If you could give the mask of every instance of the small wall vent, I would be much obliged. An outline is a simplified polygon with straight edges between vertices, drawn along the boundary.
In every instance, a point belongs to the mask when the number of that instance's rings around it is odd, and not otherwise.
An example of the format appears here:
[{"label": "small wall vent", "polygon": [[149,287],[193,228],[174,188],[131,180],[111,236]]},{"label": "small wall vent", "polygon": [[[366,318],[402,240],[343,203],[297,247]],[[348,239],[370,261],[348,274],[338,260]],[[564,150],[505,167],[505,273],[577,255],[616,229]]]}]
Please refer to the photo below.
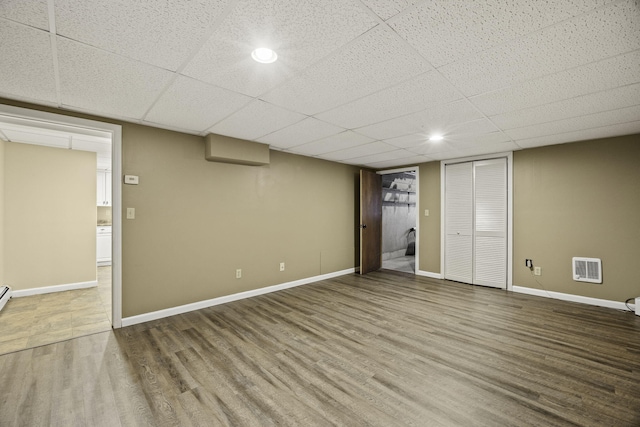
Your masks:
[{"label": "small wall vent", "polygon": [[601,259],[578,257],[573,257],[573,279],[576,281],[595,283],[602,283],[602,272]]}]

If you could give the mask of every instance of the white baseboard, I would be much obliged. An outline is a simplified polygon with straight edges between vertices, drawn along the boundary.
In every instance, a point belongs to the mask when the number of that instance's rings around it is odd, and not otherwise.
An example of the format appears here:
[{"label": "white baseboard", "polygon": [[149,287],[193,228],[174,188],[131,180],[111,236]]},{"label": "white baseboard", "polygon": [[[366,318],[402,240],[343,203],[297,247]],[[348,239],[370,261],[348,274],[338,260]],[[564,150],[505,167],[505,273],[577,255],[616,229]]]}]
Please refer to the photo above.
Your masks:
[{"label": "white baseboard", "polygon": [[419,270],[414,274],[421,276],[437,279],[441,279],[443,278],[441,274],[440,273],[436,273],[424,271],[423,270]]},{"label": "white baseboard", "polygon": [[183,305],[156,311],[128,317],[122,319],[122,326],[124,327],[185,313],[230,302],[248,298],[282,290],[303,285],[344,275],[355,273],[354,267],[349,269],[343,270],[280,284],[234,294],[211,299]]},{"label": "white baseboard", "polygon": [[22,297],[34,295],[43,294],[73,290],[88,288],[98,286],[97,280],[93,281],[81,282],[76,283],[56,285],[43,287],[26,289],[20,290],[12,290],[12,297]]},{"label": "white baseboard", "polygon": [[562,293],[518,286],[513,286],[512,291],[514,292],[550,298],[598,306],[628,311],[628,309],[624,302],[614,301],[594,298],[571,294]]}]

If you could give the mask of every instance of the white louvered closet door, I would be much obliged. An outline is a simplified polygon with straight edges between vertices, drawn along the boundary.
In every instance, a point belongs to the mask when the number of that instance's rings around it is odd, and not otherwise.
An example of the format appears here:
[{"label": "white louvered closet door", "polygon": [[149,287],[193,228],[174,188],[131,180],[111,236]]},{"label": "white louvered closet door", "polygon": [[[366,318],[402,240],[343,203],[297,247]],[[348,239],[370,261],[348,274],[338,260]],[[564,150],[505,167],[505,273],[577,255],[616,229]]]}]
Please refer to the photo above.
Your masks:
[{"label": "white louvered closet door", "polygon": [[468,283],[472,283],[473,266],[473,163],[461,163],[460,164],[446,165],[445,172],[445,279]]},{"label": "white louvered closet door", "polygon": [[474,284],[501,288],[506,289],[507,267],[507,175],[506,158],[474,162],[474,186],[475,212],[474,223],[475,227],[474,240]]},{"label": "white louvered closet door", "polygon": [[506,288],[507,269],[507,164],[506,158],[445,165],[445,279],[467,283],[502,288]]}]

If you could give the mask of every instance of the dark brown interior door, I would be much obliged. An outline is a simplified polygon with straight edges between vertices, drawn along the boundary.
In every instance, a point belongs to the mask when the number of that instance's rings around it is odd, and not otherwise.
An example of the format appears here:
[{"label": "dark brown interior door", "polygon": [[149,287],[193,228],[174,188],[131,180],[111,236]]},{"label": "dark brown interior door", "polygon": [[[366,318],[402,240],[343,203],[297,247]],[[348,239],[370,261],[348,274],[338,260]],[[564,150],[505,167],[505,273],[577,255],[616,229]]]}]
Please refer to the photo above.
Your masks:
[{"label": "dark brown interior door", "polygon": [[382,183],[381,176],[372,172],[361,170],[360,173],[360,274],[364,274],[381,269],[382,224]]}]

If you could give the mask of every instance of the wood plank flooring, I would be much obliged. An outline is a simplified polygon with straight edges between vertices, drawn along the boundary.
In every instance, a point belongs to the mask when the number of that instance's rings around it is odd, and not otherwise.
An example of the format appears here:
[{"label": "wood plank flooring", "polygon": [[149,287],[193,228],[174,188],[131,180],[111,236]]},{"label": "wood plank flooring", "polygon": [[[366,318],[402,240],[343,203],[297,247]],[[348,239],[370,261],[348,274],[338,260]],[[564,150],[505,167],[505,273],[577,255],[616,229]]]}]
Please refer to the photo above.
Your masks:
[{"label": "wood plank flooring", "polygon": [[385,270],[364,276],[350,275],[147,323],[0,356],[0,426],[92,425],[120,426],[325,426],[640,426],[640,318],[630,313],[430,279]]}]

